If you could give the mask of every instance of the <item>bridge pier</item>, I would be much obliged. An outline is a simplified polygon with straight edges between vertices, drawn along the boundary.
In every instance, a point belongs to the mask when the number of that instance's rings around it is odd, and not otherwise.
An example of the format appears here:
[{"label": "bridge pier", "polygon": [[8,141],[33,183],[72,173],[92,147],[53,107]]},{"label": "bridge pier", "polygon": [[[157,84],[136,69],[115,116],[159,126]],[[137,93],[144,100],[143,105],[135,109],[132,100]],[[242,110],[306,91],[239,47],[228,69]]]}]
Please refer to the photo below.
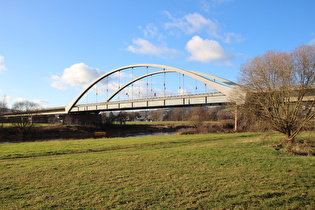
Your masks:
[{"label": "bridge pier", "polygon": [[63,124],[67,125],[71,125],[75,124],[80,125],[97,125],[102,123],[101,115],[97,114],[93,114],[87,113],[85,114],[68,114],[64,116]]}]

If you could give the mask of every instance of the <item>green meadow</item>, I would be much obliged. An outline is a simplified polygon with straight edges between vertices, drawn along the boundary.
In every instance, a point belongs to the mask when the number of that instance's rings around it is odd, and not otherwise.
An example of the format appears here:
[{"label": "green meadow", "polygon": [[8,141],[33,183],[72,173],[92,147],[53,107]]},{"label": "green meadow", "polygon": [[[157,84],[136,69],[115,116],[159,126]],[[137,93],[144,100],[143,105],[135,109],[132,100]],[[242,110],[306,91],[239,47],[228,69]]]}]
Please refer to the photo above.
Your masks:
[{"label": "green meadow", "polygon": [[162,136],[131,138],[118,138],[16,143],[0,144],[0,209],[169,209],[173,208],[182,209],[315,209],[315,156],[294,156],[280,150],[276,150],[269,146],[280,141],[284,137],[274,133],[239,133],[237,134],[214,134]]}]

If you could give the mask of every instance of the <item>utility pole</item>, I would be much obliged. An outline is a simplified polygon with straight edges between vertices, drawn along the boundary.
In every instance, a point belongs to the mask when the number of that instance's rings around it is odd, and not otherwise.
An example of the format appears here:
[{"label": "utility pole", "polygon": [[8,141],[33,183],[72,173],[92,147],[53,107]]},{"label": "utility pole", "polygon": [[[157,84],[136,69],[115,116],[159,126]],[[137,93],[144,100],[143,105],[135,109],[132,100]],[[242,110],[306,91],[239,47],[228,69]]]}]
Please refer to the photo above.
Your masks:
[{"label": "utility pole", "polygon": [[235,105],[235,122],[234,131],[237,132],[238,130],[238,105]]}]

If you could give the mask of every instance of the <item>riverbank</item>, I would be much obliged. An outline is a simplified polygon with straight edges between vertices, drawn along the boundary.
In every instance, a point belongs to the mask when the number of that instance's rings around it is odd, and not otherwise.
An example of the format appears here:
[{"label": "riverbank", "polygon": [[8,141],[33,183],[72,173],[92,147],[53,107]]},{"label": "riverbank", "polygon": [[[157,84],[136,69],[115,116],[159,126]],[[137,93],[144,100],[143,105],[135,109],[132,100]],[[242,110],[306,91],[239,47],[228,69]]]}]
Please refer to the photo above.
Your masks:
[{"label": "riverbank", "polygon": [[115,124],[111,125],[103,125],[99,126],[83,125],[66,126],[59,124],[53,124],[55,125],[36,126],[30,130],[24,133],[20,132],[14,127],[5,127],[1,128],[0,138],[0,142],[12,142],[35,141],[64,140],[71,139],[81,139],[107,137],[107,138],[120,137],[127,137],[143,135],[156,135],[160,132],[162,136],[165,133],[176,133],[181,129],[185,129],[192,128],[194,125],[186,124],[135,124],[119,125]]}]

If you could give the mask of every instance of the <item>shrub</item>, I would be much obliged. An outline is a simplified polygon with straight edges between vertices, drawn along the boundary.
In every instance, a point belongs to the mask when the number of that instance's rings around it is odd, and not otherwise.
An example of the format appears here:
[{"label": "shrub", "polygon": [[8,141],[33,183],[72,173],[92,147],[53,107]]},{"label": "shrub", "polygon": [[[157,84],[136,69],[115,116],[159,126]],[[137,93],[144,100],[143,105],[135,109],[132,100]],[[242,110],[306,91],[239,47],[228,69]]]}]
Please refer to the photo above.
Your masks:
[{"label": "shrub", "polygon": [[285,151],[295,155],[304,155],[311,156],[315,155],[315,140],[302,140],[300,141],[299,141],[288,144],[286,148],[285,147]]}]

